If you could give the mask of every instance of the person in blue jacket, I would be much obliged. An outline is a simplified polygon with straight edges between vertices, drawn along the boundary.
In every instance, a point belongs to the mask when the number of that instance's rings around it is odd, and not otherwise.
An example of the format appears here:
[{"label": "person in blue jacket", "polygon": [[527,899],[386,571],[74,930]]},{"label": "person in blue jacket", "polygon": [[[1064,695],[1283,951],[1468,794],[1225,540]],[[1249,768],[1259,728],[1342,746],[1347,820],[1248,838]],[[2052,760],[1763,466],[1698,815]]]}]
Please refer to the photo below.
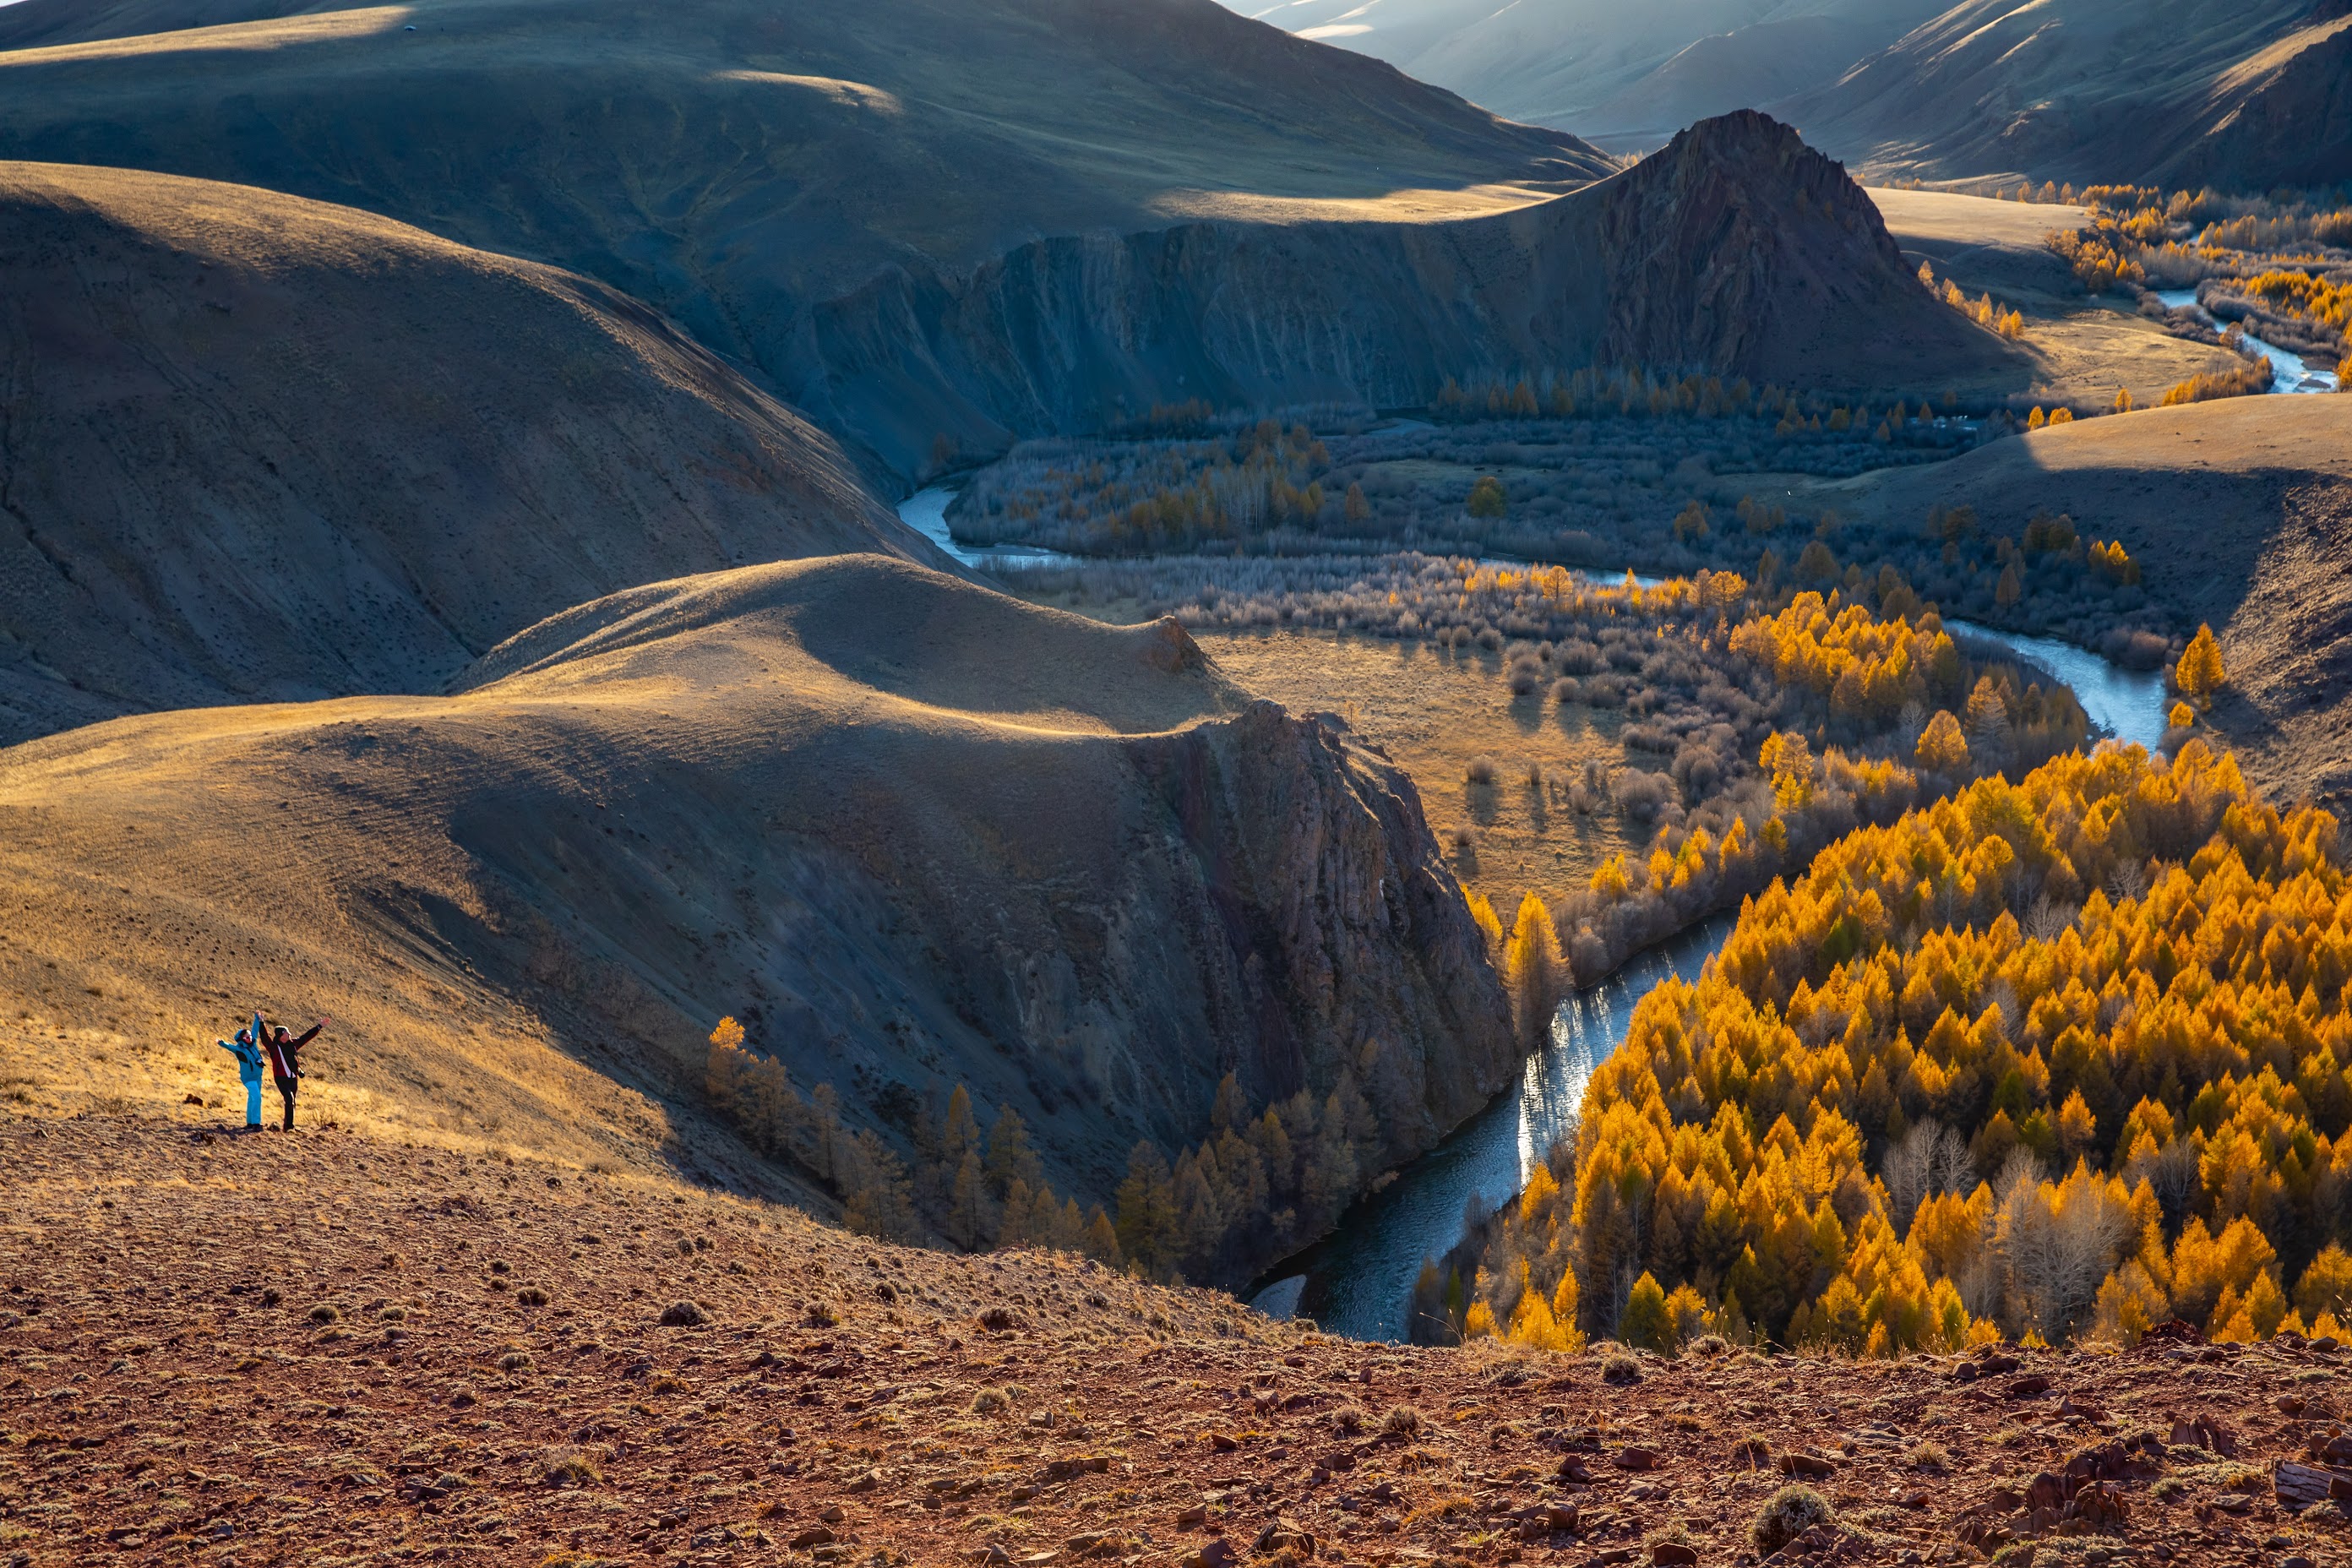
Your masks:
[{"label": "person in blue jacket", "polygon": [[246,1124],[248,1131],[260,1131],[265,1058],[250,1026],[237,1030],[233,1042],[226,1040],[215,1041],[223,1049],[228,1051],[236,1062],[239,1077],[246,1091]]}]

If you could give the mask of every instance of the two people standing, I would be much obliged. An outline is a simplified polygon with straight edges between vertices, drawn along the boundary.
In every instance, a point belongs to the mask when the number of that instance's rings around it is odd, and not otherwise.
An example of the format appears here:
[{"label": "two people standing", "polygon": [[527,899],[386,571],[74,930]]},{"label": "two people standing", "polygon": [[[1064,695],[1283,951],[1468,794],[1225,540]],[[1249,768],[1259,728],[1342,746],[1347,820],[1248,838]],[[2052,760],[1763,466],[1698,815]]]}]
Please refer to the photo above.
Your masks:
[{"label": "two people standing", "polygon": [[237,1030],[234,1039],[215,1042],[235,1059],[247,1096],[247,1126],[249,1131],[260,1129],[263,1072],[266,1065],[284,1102],[284,1131],[293,1130],[298,1081],[306,1076],[300,1069],[299,1054],[331,1020],[323,1016],[299,1036],[292,1036],[285,1026],[266,1026],[259,1012],[255,1013],[249,1025]]}]

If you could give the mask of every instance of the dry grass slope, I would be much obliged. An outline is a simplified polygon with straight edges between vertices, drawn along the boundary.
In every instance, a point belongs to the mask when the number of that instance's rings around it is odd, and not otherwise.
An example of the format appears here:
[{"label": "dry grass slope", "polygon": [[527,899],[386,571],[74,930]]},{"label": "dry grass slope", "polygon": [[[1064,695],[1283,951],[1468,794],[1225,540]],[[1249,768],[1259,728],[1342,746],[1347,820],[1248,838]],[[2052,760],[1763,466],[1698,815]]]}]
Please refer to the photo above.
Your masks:
[{"label": "dry grass slope", "polygon": [[0,163],[0,354],[7,364],[9,415],[0,425],[0,742],[141,710],[368,691],[430,691],[497,642],[553,612],[626,585],[749,561],[866,549],[948,564],[864,490],[831,441],[642,305],[577,275],[467,248],[376,216],[257,190],[121,170]]},{"label": "dry grass slope", "polygon": [[1171,626],[1115,630],[878,556],[754,567],[640,589],[561,616],[497,652],[457,695],[223,708],[121,720],[0,752],[0,1074],[34,1104],[170,1103],[230,1089],[227,1058],[211,1043],[243,1008],[331,1015],[310,1112],[476,1148],[533,1147],[570,1160],[709,1171],[756,1190],[778,1184],[702,1110],[703,1038],[721,1012],[744,1017],[755,1049],[785,1060],[802,1091],[831,1080],[851,1121],[900,1136],[921,1097],[963,1080],[987,1111],[1013,1104],[1032,1125],[1057,1190],[1106,1198],[1137,1136],[1190,1142],[1228,1070],[1263,1104],[1381,1054],[1377,1096],[1401,1159],[1467,1116],[1509,1070],[1501,995],[1402,774],[1323,727],[1249,699]]}]

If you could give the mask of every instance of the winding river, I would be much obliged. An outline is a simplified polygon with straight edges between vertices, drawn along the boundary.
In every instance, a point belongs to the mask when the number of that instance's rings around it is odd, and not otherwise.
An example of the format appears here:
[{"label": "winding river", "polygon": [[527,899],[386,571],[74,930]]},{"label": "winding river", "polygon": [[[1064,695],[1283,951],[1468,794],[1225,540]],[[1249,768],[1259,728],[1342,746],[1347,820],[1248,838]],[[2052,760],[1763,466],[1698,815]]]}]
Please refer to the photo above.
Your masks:
[{"label": "winding river", "polygon": [[[2332,370],[2313,368],[2300,353],[2271,344],[2248,332],[2245,341],[2263,354],[2272,363],[2274,374],[2272,390],[2280,394],[2335,393],[2337,389],[2337,377]],[[2155,296],[2167,309],[2193,308],[2209,324],[2220,325],[2200,304],[2195,289],[2154,290]]]},{"label": "winding river", "polygon": [[[1332,1331],[1361,1340],[1404,1340],[1411,1292],[1424,1259],[1442,1258],[1467,1235],[1471,1216],[1514,1195],[1546,1149],[1572,1130],[1590,1074],[1624,1039],[1638,1000],[1667,977],[1695,978],[1728,936],[1734,918],[1727,912],[1632,959],[1607,980],[1570,998],[1553,1017],[1549,1046],[1528,1061],[1514,1084],[1438,1146],[1347,1211],[1334,1233],[1286,1263],[1252,1294],[1252,1305],[1272,1316],[1309,1316]],[[1955,621],[1949,629],[1973,642],[1994,645],[2073,688],[2094,724],[2107,734],[2153,749],[2164,731],[2168,702],[2160,674],[2129,671],[2071,645]],[[1013,547],[974,548],[953,541],[944,517],[954,490],[942,485],[916,493],[898,508],[903,520],[966,566],[1012,569],[1075,560],[1058,552]]]},{"label": "winding river", "polygon": [[[1471,1211],[1488,1209],[1516,1194],[1546,1149],[1572,1130],[1587,1081],[1595,1066],[1624,1040],[1636,1003],[1669,975],[1693,979],[1728,937],[1734,917],[1726,913],[1701,923],[1660,947],[1637,955],[1607,980],[1571,997],[1553,1018],[1549,1047],[1528,1062],[1517,1082],[1444,1142],[1347,1212],[1333,1234],[1286,1264],[1253,1293],[1252,1305],[1272,1316],[1309,1316],[1328,1331],[1354,1338],[1393,1341],[1405,1339],[1411,1292],[1424,1259],[1442,1258],[1467,1235]],[[2070,645],[1955,622],[1950,629],[1977,642],[1995,644],[2073,687],[2093,722],[2116,738],[2153,747],[2163,732],[2168,704],[2160,675],[2129,671]]]}]

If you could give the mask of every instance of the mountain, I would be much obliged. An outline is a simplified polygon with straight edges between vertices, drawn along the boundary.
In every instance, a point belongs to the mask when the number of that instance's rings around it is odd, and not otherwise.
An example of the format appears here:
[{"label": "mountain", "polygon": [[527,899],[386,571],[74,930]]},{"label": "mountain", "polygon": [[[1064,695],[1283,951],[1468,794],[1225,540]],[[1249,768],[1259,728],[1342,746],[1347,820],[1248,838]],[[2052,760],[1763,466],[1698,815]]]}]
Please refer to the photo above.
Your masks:
[{"label": "mountain", "polygon": [[570,605],[686,569],[852,550],[945,562],[866,492],[833,442],[637,301],[577,275],[469,249],[378,216],[243,187],[76,165],[0,164],[0,742],[136,710],[367,691],[432,689],[505,637]]},{"label": "mountain", "polygon": [[953,284],[899,274],[816,311],[818,335],[830,345],[833,416],[873,440],[898,422],[895,450],[910,455],[926,429],[953,428],[983,447],[999,431],[1097,427],[1105,412],[1199,395],[1223,405],[1345,400],[1387,406],[1424,404],[1448,378],[1605,362],[1684,368],[1806,387],[1920,390],[1921,382],[1987,370],[2023,386],[2031,373],[2018,351],[1928,298],[1862,191],[1786,127],[1746,112],[1700,123],[1631,170],[1580,191],[1503,215],[1427,223],[1199,223],[1123,236],[1074,237],[1029,244]]},{"label": "mountain", "polygon": [[[737,569],[641,587],[565,612],[501,647],[444,697],[370,697],[128,717],[0,751],[0,993],[25,1026],[0,1033],[0,1066],[21,1081],[92,1080],[135,1099],[174,1072],[217,1073],[219,1020],[250,1007],[333,1012],[333,1069],[314,1091],[314,1115],[646,1168],[724,1171],[772,1191],[780,1179],[714,1123],[705,1093],[705,1038],[721,1013],[744,1019],[752,1049],[783,1061],[801,1094],[832,1082],[846,1121],[906,1143],[914,1109],[961,1080],[984,1107],[1017,1108],[1057,1190],[1108,1200],[1139,1136],[1174,1149],[1199,1138],[1223,1074],[1261,1105],[1353,1075],[1380,1121],[1378,1170],[1423,1149],[1483,1104],[1517,1065],[1500,986],[1408,779],[1330,718],[1294,717],[1234,688],[1173,625],[1113,629],[886,556],[845,555]],[[79,1042],[63,1061],[35,1039]]]},{"label": "mountain", "polygon": [[1612,148],[1648,149],[1695,121],[1744,108],[1759,108],[1835,80],[1851,67],[1937,14],[1940,0],[1671,0],[1641,7],[1583,0],[1301,0],[1268,6],[1260,0],[1228,0],[1238,9],[1298,34],[1376,56],[1513,119],[1569,128]]},{"label": "mountain", "polygon": [[[905,289],[958,296],[976,270],[1050,237],[1127,236],[1202,217],[1425,217],[1514,206],[1612,173],[1615,163],[1571,136],[1508,123],[1368,58],[1292,38],[1201,0],[691,0],[650,8],[604,0],[429,0],[405,8],[331,11],[32,48],[0,57],[0,156],[141,168],[246,184],[380,213],[467,245],[580,270],[648,302],[903,479],[937,444],[1002,439],[1011,408],[951,419],[950,388],[891,416],[835,406],[839,366],[906,353],[902,324],[863,308]],[[128,25],[220,16],[214,5],[123,12]],[[1039,374],[1061,346],[1041,344]]]},{"label": "mountain", "polygon": [[1987,531],[2018,536],[2035,510],[2067,513],[2084,534],[2120,541],[2143,568],[2149,594],[2180,616],[2185,631],[2208,621],[2220,637],[2231,681],[2211,717],[2252,781],[2279,802],[2311,796],[2343,811],[2352,797],[2352,396],[2252,396],[2084,420],[1993,444],[1942,465],[1864,478],[1839,505],[1899,523],[1914,523],[1937,504],[1973,504]]},{"label": "mountain", "polygon": [[2248,189],[2339,184],[2352,176],[2352,16],[2339,0],[2049,0],[2021,7],[2004,0],[1964,0],[1830,85],[1790,100],[1781,109],[1818,146],[1874,171],[1936,178],[1989,174]]}]

